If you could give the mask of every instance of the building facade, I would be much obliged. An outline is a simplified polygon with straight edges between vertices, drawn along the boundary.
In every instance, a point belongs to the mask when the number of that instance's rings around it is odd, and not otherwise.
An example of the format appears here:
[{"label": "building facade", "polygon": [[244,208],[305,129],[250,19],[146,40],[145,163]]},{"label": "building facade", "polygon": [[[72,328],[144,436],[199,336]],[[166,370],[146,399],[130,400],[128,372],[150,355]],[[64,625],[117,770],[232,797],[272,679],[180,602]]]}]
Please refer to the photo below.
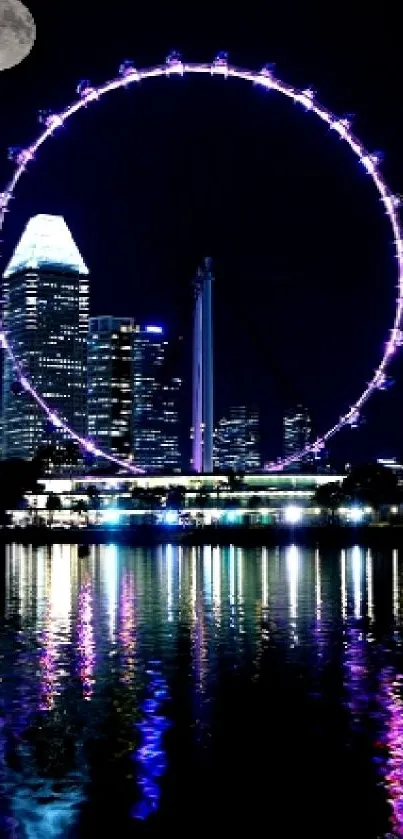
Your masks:
[{"label": "building facade", "polygon": [[[312,426],[310,414],[304,406],[299,405],[285,413],[283,423],[283,449],[284,457],[289,457],[303,450],[312,440]],[[309,455],[304,459],[303,464],[312,464],[313,460],[313,456]],[[300,465],[293,463],[290,468],[294,471],[304,467],[301,463]]]},{"label": "building facade", "polygon": [[[27,493],[27,509],[14,511],[12,517],[14,524],[27,525],[34,519],[46,523],[50,520],[47,505],[48,494],[60,496],[61,509],[51,514],[55,525],[83,525],[87,519],[92,525],[114,526],[121,527],[153,522],[169,526],[175,524],[208,525],[213,524],[234,526],[238,525],[307,524],[319,525],[322,511],[317,505],[315,495],[318,488],[329,483],[341,484],[345,475],[327,475],[292,473],[272,473],[246,474],[238,486],[233,488],[230,475],[198,474],[176,475],[142,475],[86,476],[65,480],[48,479],[40,482],[39,488],[34,494]],[[174,510],[167,501],[173,486],[181,490],[181,500]],[[351,522],[351,507],[339,511],[341,521]],[[371,519],[371,508],[362,508],[363,522]],[[80,513],[77,507],[81,501],[88,507],[88,512]]]},{"label": "building facade", "polygon": [[[58,216],[38,215],[30,219],[3,275],[3,323],[10,345],[21,363],[22,369],[53,410],[81,435],[86,432],[87,356],[87,344],[89,305],[89,273],[64,219]],[[6,354],[4,354],[2,415],[2,458],[33,458],[40,447],[48,445],[63,446],[63,432],[49,428],[45,415],[22,388]]]},{"label": "building facade", "polygon": [[220,418],[215,435],[215,447],[214,466],[218,471],[253,472],[259,471],[261,463],[259,423],[259,416],[258,411],[249,409],[245,406],[230,407],[227,417]]},{"label": "building facade", "polygon": [[148,472],[180,471],[181,462],[179,436],[179,400],[182,382],[169,360],[169,344],[165,337],[162,327],[156,326],[141,327],[137,325],[133,333],[133,457],[135,464]]},{"label": "building facade", "polygon": [[88,340],[88,437],[98,446],[117,457],[132,460],[132,419],[133,397],[133,342],[134,320],[130,318],[107,317],[90,317]]}]

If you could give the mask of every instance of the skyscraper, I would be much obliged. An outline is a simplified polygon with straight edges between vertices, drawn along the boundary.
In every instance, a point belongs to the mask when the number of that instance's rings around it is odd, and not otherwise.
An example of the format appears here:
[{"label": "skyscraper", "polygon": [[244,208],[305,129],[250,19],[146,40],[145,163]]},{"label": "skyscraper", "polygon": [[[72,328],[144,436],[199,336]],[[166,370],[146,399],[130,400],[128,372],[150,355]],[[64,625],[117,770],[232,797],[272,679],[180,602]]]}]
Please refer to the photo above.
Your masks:
[{"label": "skyscraper", "polygon": [[[312,428],[311,419],[308,410],[300,404],[294,408],[287,411],[284,416],[283,425],[283,445],[284,457],[289,457],[304,449],[312,441]],[[312,462],[313,456],[307,456],[303,461],[305,465]],[[298,464],[293,464],[291,468],[298,469]]]},{"label": "skyscraper", "polygon": [[133,318],[120,318],[108,316],[90,318],[88,342],[88,437],[105,451],[123,459],[132,459],[132,453],[133,364],[133,342],[134,322]]},{"label": "skyscraper", "polygon": [[193,331],[193,388],[192,421],[192,467],[196,473],[208,473],[213,471],[214,393],[213,346],[212,295],[212,285],[213,277],[211,269],[211,259],[207,256],[198,271],[194,284],[195,292],[194,326]]},{"label": "skyscraper", "polygon": [[[30,219],[4,273],[3,290],[3,324],[10,344],[28,377],[54,411],[81,435],[86,433],[86,365],[89,301],[88,271],[63,217],[40,214]],[[5,354],[3,376],[3,457],[32,458],[40,446],[50,442],[60,445],[63,432],[49,429],[45,416],[30,397],[22,390],[9,360]]]},{"label": "skyscraper", "polygon": [[259,471],[261,464],[259,429],[259,415],[256,410],[252,410],[243,405],[230,408],[227,416],[220,419],[215,434],[215,443],[214,462],[215,468],[221,471],[252,472]]},{"label": "skyscraper", "polygon": [[179,411],[178,402],[181,386],[181,380],[169,362],[169,342],[165,339],[162,327],[156,326],[136,327],[133,334],[133,450],[134,462],[148,472],[180,471],[179,422]]}]

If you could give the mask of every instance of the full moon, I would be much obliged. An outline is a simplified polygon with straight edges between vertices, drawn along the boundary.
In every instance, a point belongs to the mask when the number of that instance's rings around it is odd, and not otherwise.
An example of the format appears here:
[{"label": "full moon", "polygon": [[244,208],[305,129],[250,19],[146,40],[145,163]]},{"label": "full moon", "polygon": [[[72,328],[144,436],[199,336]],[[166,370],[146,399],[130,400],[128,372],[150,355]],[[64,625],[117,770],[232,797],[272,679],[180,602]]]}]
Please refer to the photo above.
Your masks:
[{"label": "full moon", "polygon": [[22,62],[30,52],[35,42],[36,30],[34,19],[30,12],[20,0],[0,0],[0,71],[12,68]]}]

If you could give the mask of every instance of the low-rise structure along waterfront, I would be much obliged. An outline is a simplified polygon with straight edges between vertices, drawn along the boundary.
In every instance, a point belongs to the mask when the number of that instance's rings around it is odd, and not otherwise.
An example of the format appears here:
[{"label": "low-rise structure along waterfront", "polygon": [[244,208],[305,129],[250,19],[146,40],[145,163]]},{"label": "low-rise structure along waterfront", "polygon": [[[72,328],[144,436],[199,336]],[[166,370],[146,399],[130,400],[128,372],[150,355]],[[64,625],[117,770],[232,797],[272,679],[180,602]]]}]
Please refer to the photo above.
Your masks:
[{"label": "low-rise structure along waterfront", "polygon": [[[129,526],[144,523],[206,525],[256,525],[318,523],[321,512],[314,499],[317,488],[326,483],[343,481],[344,475],[265,473],[244,475],[241,479],[236,476],[199,474],[186,475],[149,475],[87,476],[64,479],[49,478],[41,481],[37,492],[26,495],[25,509],[10,512],[13,524],[20,527],[41,523],[59,527],[109,525]],[[360,517],[370,515],[370,508],[361,508]],[[345,517],[351,516],[351,511],[346,508]]]}]

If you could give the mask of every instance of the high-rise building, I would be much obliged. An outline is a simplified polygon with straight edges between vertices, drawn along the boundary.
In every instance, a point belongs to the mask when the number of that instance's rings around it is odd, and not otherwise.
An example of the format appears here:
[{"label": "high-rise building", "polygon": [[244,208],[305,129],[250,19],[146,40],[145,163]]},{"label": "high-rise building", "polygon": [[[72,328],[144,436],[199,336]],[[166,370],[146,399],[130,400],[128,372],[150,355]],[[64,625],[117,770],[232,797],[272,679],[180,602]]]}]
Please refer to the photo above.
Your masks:
[{"label": "high-rise building", "polygon": [[[88,271],[63,217],[40,214],[30,219],[4,273],[3,290],[3,324],[11,347],[20,361],[23,370],[56,414],[63,418],[79,435],[84,435],[86,428],[86,368],[89,301],[89,288]],[[51,443],[62,447],[63,432],[50,429],[44,414],[26,392],[22,390],[8,357],[4,353],[3,390],[3,457],[33,458],[40,446]]]},{"label": "high-rise building", "polygon": [[221,418],[215,431],[214,465],[217,470],[222,471],[249,472],[259,471],[261,464],[259,424],[259,415],[256,410],[252,410],[245,406],[230,407],[227,417]]},{"label": "high-rise building", "polygon": [[169,343],[164,336],[164,332],[161,326],[136,326],[133,335],[133,455],[135,464],[143,468],[148,472],[180,471],[179,418],[179,398],[182,381],[170,362],[169,355]]},{"label": "high-rise building", "polygon": [[[310,415],[307,409],[303,405],[298,405],[285,413],[283,423],[283,447],[284,457],[289,457],[303,450],[312,440],[312,425]],[[308,455],[303,462],[306,465],[313,462],[313,455]],[[291,469],[298,469],[298,464],[292,464]]]},{"label": "high-rise building", "polygon": [[120,318],[108,316],[90,318],[88,341],[88,437],[102,449],[122,459],[132,459],[133,364],[133,342],[134,322],[133,318]]}]

